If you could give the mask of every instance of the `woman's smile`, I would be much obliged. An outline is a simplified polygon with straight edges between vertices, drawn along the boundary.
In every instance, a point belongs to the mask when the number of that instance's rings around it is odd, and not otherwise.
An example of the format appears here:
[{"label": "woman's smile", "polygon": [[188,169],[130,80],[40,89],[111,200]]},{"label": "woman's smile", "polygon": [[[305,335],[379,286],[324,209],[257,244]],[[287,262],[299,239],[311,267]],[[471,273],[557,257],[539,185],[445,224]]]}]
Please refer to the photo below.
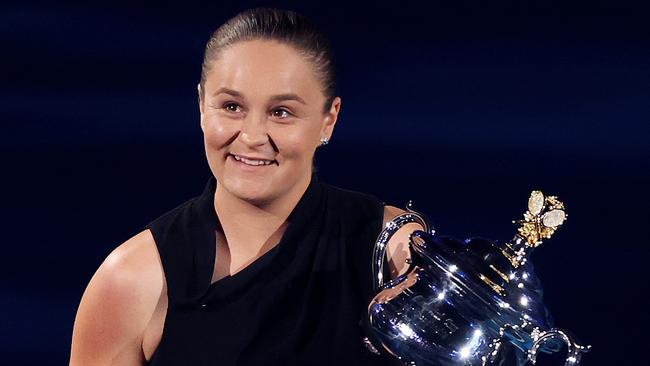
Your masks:
[{"label": "woman's smile", "polygon": [[277,161],[268,159],[259,159],[249,158],[242,155],[228,154],[227,159],[228,160],[233,163],[233,165],[245,172],[257,172],[266,170],[271,167],[277,165]]}]

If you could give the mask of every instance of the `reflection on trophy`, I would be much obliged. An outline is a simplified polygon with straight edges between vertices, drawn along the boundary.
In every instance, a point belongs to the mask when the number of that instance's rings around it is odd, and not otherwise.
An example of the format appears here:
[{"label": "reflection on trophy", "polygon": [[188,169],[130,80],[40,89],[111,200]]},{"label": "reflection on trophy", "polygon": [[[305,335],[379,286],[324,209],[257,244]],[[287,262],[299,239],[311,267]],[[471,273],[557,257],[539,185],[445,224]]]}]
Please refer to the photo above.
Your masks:
[{"label": "reflection on trophy", "polygon": [[[365,343],[372,352],[390,354],[408,365],[496,365],[504,348],[514,348],[517,366],[529,362],[535,363],[539,352],[556,353],[565,345],[567,350],[565,365],[578,365],[582,353],[591,347],[580,345],[568,331],[554,327],[552,319],[542,301],[542,289],[529,260],[530,253],[546,239],[550,237],[566,218],[563,203],[553,196],[545,196],[541,191],[533,191],[528,201],[528,209],[519,223],[518,232],[511,241],[505,243],[476,238],[461,241],[436,235],[421,215],[414,211],[409,203],[405,213],[388,222],[376,241],[373,257],[373,272],[376,294],[369,304]],[[390,237],[403,225],[412,222],[420,223],[426,229],[413,231],[410,236],[411,264],[406,274],[384,284],[383,271],[385,248]]]}]

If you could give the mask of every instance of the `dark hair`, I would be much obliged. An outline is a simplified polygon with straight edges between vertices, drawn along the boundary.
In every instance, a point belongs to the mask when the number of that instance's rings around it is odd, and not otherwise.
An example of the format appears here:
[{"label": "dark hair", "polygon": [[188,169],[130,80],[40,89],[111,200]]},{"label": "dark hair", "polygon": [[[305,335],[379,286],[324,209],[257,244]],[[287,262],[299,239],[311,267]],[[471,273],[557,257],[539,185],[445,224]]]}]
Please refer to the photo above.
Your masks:
[{"label": "dark hair", "polygon": [[274,40],[292,46],[313,65],[317,77],[323,87],[322,91],[326,98],[322,113],[328,112],[335,96],[335,74],[333,58],[333,52],[325,35],[309,20],[304,16],[293,11],[264,7],[258,7],[243,11],[228,20],[212,34],[205,47],[200,80],[200,95],[203,96],[206,77],[210,67],[211,62],[219,57],[220,52],[238,42],[257,39]]}]

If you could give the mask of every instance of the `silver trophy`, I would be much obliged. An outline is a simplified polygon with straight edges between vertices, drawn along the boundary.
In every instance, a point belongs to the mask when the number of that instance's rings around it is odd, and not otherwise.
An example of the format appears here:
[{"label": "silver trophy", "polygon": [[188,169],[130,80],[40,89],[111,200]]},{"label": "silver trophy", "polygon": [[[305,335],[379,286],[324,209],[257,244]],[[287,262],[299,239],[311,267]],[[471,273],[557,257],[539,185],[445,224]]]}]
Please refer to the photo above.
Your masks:
[{"label": "silver trophy", "polygon": [[[411,202],[407,206],[407,211],[388,222],[376,241],[373,257],[373,272],[376,294],[368,306],[365,343],[372,352],[390,354],[407,365],[502,365],[504,353],[514,354],[515,364],[535,363],[539,352],[551,353],[560,351],[565,345],[567,352],[565,366],[579,365],[581,354],[591,348],[579,344],[568,331],[554,327],[552,319],[542,301],[542,289],[529,258],[531,251],[542,243],[542,239],[550,237],[566,218],[563,203],[553,196],[545,196],[541,191],[533,191],[528,201],[528,208],[523,220],[513,222],[519,224],[517,234],[508,243],[475,238],[462,241],[435,235],[423,217],[412,209]],[[401,226],[412,222],[420,223],[424,229],[410,233],[411,264],[406,274],[384,284],[383,271],[386,243]]]}]

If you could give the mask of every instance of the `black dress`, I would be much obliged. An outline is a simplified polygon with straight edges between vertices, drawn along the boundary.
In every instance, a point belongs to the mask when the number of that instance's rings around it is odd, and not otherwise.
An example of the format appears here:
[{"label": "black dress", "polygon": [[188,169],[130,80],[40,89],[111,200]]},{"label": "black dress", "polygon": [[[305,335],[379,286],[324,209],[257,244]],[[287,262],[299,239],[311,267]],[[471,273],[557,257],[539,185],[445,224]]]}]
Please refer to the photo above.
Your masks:
[{"label": "black dress", "polygon": [[167,283],[168,307],[161,340],[148,365],[154,366],[185,365],[395,365],[391,360],[370,353],[362,343],[363,332],[361,322],[372,294],[371,256],[374,243],[382,227],[384,203],[373,196],[332,186],[320,181],[314,173],[309,186],[288,217],[289,224],[277,246],[237,273],[211,283],[215,256],[215,230],[218,224],[213,202],[217,181],[211,174],[202,194],[189,200],[144,226],[152,231],[161,260]]}]

